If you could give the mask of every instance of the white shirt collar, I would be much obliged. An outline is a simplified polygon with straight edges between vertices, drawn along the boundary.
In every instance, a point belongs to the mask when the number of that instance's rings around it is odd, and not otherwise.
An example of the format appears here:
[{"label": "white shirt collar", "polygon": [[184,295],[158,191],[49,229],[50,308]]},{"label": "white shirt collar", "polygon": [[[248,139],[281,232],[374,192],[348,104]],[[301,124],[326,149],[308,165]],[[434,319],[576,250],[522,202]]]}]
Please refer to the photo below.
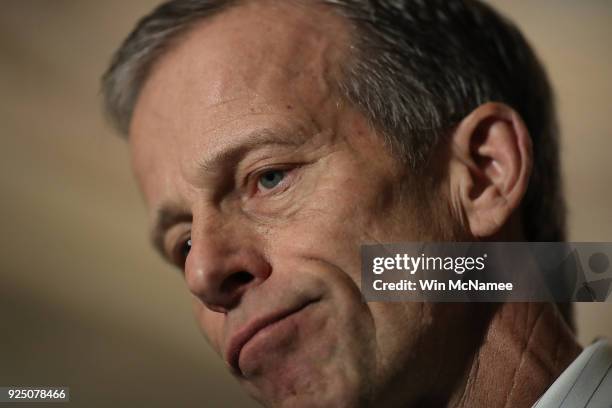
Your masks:
[{"label": "white shirt collar", "polygon": [[599,340],[584,349],[581,353],[548,389],[532,408],[612,408],[612,348],[606,340]]}]

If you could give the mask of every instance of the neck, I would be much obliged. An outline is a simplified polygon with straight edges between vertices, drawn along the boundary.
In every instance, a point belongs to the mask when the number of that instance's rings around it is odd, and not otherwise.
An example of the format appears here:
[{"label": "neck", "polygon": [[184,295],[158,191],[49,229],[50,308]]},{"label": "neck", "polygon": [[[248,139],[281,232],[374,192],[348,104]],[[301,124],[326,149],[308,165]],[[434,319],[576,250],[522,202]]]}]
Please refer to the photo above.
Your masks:
[{"label": "neck", "polygon": [[463,383],[451,398],[449,406],[454,407],[530,407],[579,354],[581,349],[575,340],[574,336],[554,304],[538,303],[507,303],[501,305],[494,313],[489,325],[484,339],[467,370]]}]

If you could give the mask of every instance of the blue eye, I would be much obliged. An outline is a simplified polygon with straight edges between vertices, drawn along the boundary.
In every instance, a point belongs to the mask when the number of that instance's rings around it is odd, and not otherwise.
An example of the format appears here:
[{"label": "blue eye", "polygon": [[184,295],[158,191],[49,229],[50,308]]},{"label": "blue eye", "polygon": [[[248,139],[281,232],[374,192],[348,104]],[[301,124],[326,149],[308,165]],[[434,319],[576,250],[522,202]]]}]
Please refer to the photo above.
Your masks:
[{"label": "blue eye", "polygon": [[264,173],[259,176],[258,185],[267,190],[271,189],[277,186],[284,178],[286,172],[282,170],[272,170]]}]

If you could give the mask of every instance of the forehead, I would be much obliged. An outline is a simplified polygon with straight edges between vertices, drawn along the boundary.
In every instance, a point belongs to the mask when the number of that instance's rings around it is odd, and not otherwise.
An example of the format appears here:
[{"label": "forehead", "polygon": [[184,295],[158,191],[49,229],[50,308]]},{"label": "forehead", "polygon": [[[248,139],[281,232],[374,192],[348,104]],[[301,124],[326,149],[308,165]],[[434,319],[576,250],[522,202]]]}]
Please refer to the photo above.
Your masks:
[{"label": "forehead", "polygon": [[326,7],[314,7],[312,2],[284,1],[247,1],[199,22],[170,46],[153,67],[137,101],[130,129],[130,141],[135,171],[148,197],[148,181],[143,179],[159,169],[159,156],[183,156],[180,160],[188,160],[184,152],[213,150],[237,132],[247,131],[249,126],[257,126],[256,122],[274,117],[275,113],[289,108],[294,116],[322,116],[332,94],[332,78],[338,77],[339,61],[347,48],[349,29],[347,23]]}]

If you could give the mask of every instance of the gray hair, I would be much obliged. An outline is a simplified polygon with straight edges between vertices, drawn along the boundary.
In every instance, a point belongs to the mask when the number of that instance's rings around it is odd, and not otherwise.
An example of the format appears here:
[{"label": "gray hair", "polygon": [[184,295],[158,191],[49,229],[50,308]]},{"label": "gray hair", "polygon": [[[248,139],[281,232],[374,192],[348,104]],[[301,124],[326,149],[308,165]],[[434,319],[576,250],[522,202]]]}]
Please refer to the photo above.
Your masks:
[{"label": "gray hair", "polygon": [[[503,102],[514,108],[525,121],[533,142],[534,166],[528,189],[521,208],[525,235],[528,241],[561,241],[565,239],[565,211],[561,188],[556,119],[552,92],[544,70],[519,30],[487,6],[476,1],[444,0],[310,0],[327,5],[350,21],[356,30],[351,59],[341,67],[343,73],[338,86],[346,99],[361,110],[402,160],[416,172],[427,167],[433,150],[444,138],[448,130],[480,104],[491,101]],[[127,135],[134,106],[152,65],[188,28],[202,19],[239,4],[242,0],[173,0],[162,4],[140,21],[115,54],[102,82],[106,112],[120,132]]]}]

